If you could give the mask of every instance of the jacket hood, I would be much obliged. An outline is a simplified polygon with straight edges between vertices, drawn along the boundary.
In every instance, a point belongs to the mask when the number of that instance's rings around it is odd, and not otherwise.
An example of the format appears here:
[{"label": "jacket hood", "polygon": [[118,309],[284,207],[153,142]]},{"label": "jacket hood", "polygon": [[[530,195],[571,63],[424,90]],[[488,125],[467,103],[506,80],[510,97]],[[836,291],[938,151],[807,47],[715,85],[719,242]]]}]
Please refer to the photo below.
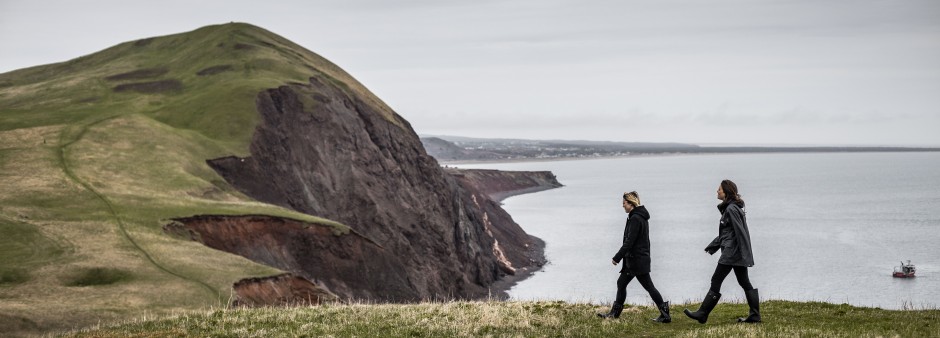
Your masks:
[{"label": "jacket hood", "polygon": [[643,205],[635,207],[629,214],[629,218],[635,215],[637,215],[641,217],[646,220],[650,220],[650,215],[646,208]]},{"label": "jacket hood", "polygon": [[735,201],[734,202],[726,200],[717,206],[719,211],[722,215],[729,205],[733,203],[734,204],[743,209],[745,206],[745,204],[743,200]]}]

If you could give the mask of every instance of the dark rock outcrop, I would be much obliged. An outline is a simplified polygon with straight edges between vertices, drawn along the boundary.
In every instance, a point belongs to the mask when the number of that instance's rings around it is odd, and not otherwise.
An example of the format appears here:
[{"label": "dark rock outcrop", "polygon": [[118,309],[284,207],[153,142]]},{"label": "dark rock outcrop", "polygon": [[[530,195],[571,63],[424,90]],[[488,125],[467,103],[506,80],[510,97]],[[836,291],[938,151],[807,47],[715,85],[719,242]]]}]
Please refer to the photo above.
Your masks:
[{"label": "dark rock outcrop", "polygon": [[383,109],[337,80],[321,75],[310,79],[309,84],[291,84],[261,92],[256,101],[261,118],[250,147],[251,156],[246,158],[227,157],[207,162],[238,190],[258,200],[337,221],[350,226],[364,237],[374,241],[382,249],[343,258],[363,262],[381,259],[381,269],[361,273],[354,278],[364,282],[340,292],[338,285],[349,284],[351,276],[341,276],[331,267],[314,268],[321,262],[316,256],[331,246],[320,243],[310,246],[308,254],[285,253],[276,260],[295,261],[297,266],[305,266],[298,274],[321,282],[340,297],[395,301],[412,301],[429,299],[480,298],[493,294],[489,288],[499,278],[521,267],[540,265],[543,261],[540,241],[526,234],[496,202],[474,187],[463,184],[444,171],[433,157],[428,156],[408,122],[390,110]]}]

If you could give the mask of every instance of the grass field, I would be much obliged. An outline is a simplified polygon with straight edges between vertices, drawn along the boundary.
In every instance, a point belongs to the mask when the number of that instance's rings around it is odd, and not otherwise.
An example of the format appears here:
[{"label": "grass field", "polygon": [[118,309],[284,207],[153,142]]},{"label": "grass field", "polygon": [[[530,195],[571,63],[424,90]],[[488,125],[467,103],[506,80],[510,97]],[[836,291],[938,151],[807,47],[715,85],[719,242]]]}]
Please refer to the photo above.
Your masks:
[{"label": "grass field", "polygon": [[201,336],[234,337],[308,337],[328,336],[347,337],[571,337],[890,337],[940,337],[940,310],[896,311],[821,303],[769,301],[762,304],[763,323],[755,324],[736,323],[736,318],[747,314],[747,305],[720,303],[704,325],[682,315],[683,306],[671,306],[673,322],[668,324],[653,323],[650,319],[659,315],[653,307],[635,306],[626,308],[620,319],[603,320],[595,316],[595,312],[606,312],[607,308],[589,304],[573,304],[561,302],[495,302],[458,302],[399,305],[391,304],[359,304],[293,308],[221,309],[176,315],[164,318],[145,317],[128,323],[66,334],[70,337]]},{"label": "grass field", "polygon": [[386,113],[392,111],[341,69],[321,57],[274,34],[251,25],[234,23],[201,28],[191,32],[122,43],[103,51],[64,62],[0,74],[0,298],[0,335],[43,332],[131,318],[143,312],[161,314],[221,306],[229,303],[232,283],[243,278],[278,274],[278,270],[164,234],[162,227],[171,218],[198,215],[270,215],[329,225],[346,231],[345,225],[255,201],[236,191],[208,166],[205,160],[230,155],[245,156],[259,116],[253,102],[260,91],[315,76],[341,83],[346,90],[357,91]]}]

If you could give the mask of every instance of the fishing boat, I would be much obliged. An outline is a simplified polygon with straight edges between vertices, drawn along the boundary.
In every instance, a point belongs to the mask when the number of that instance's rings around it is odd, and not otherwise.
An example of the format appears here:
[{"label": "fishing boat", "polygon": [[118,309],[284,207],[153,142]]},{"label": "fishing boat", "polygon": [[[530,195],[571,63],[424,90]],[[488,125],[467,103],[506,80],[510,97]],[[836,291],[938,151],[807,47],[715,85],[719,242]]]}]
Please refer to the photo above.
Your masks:
[{"label": "fishing boat", "polygon": [[894,268],[893,277],[898,278],[911,278],[915,277],[916,269],[914,265],[910,263],[909,259],[906,264],[902,260],[900,266]]}]

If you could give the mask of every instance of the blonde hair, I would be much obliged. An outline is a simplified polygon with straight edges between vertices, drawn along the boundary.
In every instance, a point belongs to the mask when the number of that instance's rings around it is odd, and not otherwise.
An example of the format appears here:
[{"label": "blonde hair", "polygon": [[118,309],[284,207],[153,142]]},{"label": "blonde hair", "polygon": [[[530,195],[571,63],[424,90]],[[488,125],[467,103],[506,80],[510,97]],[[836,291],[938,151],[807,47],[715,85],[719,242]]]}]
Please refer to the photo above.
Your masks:
[{"label": "blonde hair", "polygon": [[641,205],[640,198],[637,192],[635,191],[631,191],[633,192],[624,193],[623,195],[623,199],[635,207]]}]

